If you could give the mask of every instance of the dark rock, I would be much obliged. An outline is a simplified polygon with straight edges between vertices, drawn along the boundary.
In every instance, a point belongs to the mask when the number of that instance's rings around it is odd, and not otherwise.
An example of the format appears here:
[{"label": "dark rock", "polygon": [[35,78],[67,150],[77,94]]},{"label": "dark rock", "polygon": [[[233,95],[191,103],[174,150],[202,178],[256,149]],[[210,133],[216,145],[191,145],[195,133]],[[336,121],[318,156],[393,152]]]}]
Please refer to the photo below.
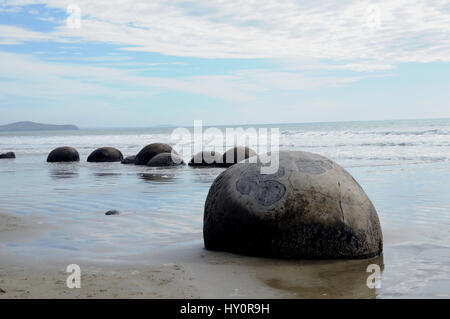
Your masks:
[{"label": "dark rock", "polygon": [[136,156],[135,163],[137,165],[147,165],[148,162],[155,156],[161,153],[170,153],[173,151],[172,147],[166,144],[162,143],[154,143],[149,145],[148,145],[141,150]]},{"label": "dark rock", "polygon": [[120,213],[119,211],[115,210],[112,210],[108,211],[104,214],[107,215],[119,215]]},{"label": "dark rock", "polygon": [[204,167],[217,166],[221,164],[222,162],[222,154],[218,152],[212,151],[202,151],[194,155],[188,165],[190,166],[197,167]]},{"label": "dark rock", "polygon": [[117,149],[112,147],[101,147],[103,148],[99,148],[91,153],[88,158],[86,162],[118,162],[123,160],[123,156],[121,152]]},{"label": "dark rock", "polygon": [[230,149],[223,154],[222,162],[221,166],[225,167],[229,167],[237,163],[249,158],[258,155],[253,150],[247,147],[243,147],[239,146]]},{"label": "dark rock", "polygon": [[268,175],[261,174],[261,163],[238,163],[220,174],[211,187],[205,203],[204,218],[204,240],[206,249],[226,251],[248,255],[289,258],[331,259],[338,258],[368,258],[381,254],[383,245],[381,226],[374,206],[362,188],[346,170],[332,161],[322,156],[304,152],[279,152],[279,167],[276,173]]},{"label": "dark rock", "polygon": [[125,158],[120,162],[123,164],[135,164],[136,155],[132,155],[134,156],[129,156]]},{"label": "dark rock", "polygon": [[166,153],[161,153],[152,158],[148,163],[147,166],[152,167],[157,167],[176,166],[185,165],[185,163],[182,158],[177,155],[178,154]]},{"label": "dark rock", "polygon": [[71,147],[60,147],[55,149],[48,155],[47,162],[75,162],[80,160],[78,151],[75,149]]},{"label": "dark rock", "polygon": [[8,153],[0,154],[0,159],[12,159],[16,158],[15,153],[13,152],[6,152]]}]

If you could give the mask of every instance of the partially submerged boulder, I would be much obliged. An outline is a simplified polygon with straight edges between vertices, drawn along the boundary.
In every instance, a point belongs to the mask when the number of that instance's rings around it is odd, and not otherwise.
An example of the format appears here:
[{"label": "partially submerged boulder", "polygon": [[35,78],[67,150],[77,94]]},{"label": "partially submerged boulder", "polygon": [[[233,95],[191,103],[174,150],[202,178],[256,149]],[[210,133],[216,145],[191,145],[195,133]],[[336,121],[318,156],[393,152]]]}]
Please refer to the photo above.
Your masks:
[{"label": "partially submerged boulder", "polygon": [[147,166],[152,167],[161,167],[176,166],[185,165],[185,163],[182,158],[177,155],[178,154],[170,153],[160,153],[152,158],[147,164]]},{"label": "partially submerged boulder", "polygon": [[230,149],[226,151],[223,155],[221,166],[225,167],[229,167],[237,163],[257,155],[256,152],[251,149],[247,147],[238,146]]},{"label": "partially submerged boulder", "polygon": [[155,156],[161,153],[170,153],[173,151],[172,147],[166,144],[162,143],[155,143],[148,145],[145,147],[136,155],[135,162],[136,165],[147,165],[148,162]]},{"label": "partially submerged boulder", "polygon": [[118,162],[123,160],[123,156],[121,152],[117,149],[112,147],[103,147],[97,149],[91,153],[88,157],[87,161],[90,162]]},{"label": "partially submerged boulder", "polygon": [[117,210],[110,210],[106,212],[105,215],[118,215],[121,213]]},{"label": "partially submerged boulder", "polygon": [[268,175],[261,174],[261,163],[238,163],[220,174],[212,185],[206,200],[204,214],[204,241],[206,249],[226,251],[248,255],[289,258],[331,259],[336,258],[368,258],[381,254],[383,246],[381,226],[374,206],[362,188],[346,170],[332,161],[320,155],[299,152],[279,152],[279,166],[276,173]]},{"label": "partially submerged boulder", "polygon": [[8,152],[6,153],[0,154],[0,159],[12,159],[16,158],[15,153],[13,152]]},{"label": "partially submerged boulder", "polygon": [[218,152],[212,151],[201,151],[194,155],[188,165],[194,167],[204,167],[217,166],[221,164],[222,162],[222,154]]},{"label": "partially submerged boulder", "polygon": [[129,156],[125,158],[120,162],[123,164],[135,164],[136,155],[132,155],[134,156]]},{"label": "partially submerged boulder", "polygon": [[77,150],[75,148],[64,146],[66,147],[59,147],[50,152],[49,156],[48,154],[47,162],[75,162],[80,160],[79,154]]}]

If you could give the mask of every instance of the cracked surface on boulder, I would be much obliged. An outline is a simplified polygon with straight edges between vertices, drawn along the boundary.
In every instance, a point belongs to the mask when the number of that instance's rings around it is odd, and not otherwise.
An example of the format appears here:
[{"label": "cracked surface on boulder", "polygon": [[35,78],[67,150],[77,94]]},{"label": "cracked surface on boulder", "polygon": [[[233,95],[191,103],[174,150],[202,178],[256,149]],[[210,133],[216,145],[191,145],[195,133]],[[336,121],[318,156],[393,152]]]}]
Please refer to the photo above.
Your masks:
[{"label": "cracked surface on boulder", "polygon": [[262,163],[238,163],[218,176],[211,187],[205,204],[204,221],[204,240],[206,249],[227,251],[249,255],[295,258],[368,258],[381,254],[383,245],[381,228],[377,213],[372,203],[361,187],[347,171],[332,161],[320,155],[303,152],[279,152],[280,166],[275,174],[264,175],[260,173]]}]

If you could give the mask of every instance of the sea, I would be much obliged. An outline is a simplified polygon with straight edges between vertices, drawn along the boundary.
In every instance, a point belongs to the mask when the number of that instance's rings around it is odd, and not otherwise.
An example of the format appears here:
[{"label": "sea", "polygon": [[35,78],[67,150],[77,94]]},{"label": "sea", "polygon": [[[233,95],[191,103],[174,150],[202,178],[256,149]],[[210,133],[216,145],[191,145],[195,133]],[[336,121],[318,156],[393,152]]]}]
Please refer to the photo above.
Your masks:
[{"label": "sea", "polygon": [[[5,252],[22,256],[38,256],[42,258],[58,256],[77,256],[86,260],[120,261],[128,255],[186,246],[203,245],[202,225],[205,200],[212,182],[224,170],[220,168],[195,169],[188,166],[173,168],[154,168],[116,163],[86,163],[87,156],[98,147],[111,146],[120,149],[124,156],[135,155],[146,145],[157,141],[174,145],[172,126],[155,128],[85,129],[74,131],[0,132],[0,153],[14,151],[17,158],[13,160],[0,160],[0,212],[34,217],[51,227],[45,234],[34,239],[10,240],[0,244]],[[279,129],[279,149],[307,151],[323,155],[337,162],[351,173],[369,196],[378,212],[384,237],[382,284],[376,291],[377,298],[407,298],[424,297],[450,298],[450,119],[420,119],[412,120],[334,122],[216,127],[225,133],[226,128]],[[47,163],[46,158],[50,150],[60,146],[73,146],[80,152],[80,163],[61,164]],[[112,209],[120,211],[119,216],[106,216],[105,212]],[[186,163],[190,159],[188,154],[182,154]],[[249,145],[257,150],[260,145]]]}]

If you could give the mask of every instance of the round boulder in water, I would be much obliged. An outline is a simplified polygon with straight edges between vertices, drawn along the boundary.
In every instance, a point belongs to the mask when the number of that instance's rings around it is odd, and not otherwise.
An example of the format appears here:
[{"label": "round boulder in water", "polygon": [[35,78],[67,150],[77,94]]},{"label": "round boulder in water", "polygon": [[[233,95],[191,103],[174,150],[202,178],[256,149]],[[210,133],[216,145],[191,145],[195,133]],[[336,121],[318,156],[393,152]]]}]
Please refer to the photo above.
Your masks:
[{"label": "round boulder in water", "polygon": [[75,149],[71,147],[59,147],[50,152],[49,156],[48,154],[47,162],[75,162],[80,160],[78,151]]},{"label": "round boulder in water", "polygon": [[160,153],[152,158],[148,163],[147,166],[152,167],[161,167],[174,166],[185,165],[185,163],[182,158],[175,154],[169,153]]},{"label": "round boulder in water", "polygon": [[136,155],[132,155],[134,156],[129,156],[125,158],[120,162],[123,164],[133,164],[135,163]]},{"label": "round boulder in water", "polygon": [[226,251],[248,255],[289,258],[331,259],[338,258],[368,258],[381,254],[383,245],[382,232],[377,213],[372,203],[362,188],[346,170],[332,161],[322,156],[310,153],[297,151],[273,153],[279,155],[279,165],[276,173],[267,175],[261,174],[261,163],[239,163],[221,173],[216,179],[211,187],[205,203],[204,218],[204,240],[206,249]]},{"label": "round boulder in water", "polygon": [[87,160],[89,162],[118,162],[123,160],[123,156],[121,152],[117,149],[112,147],[102,147],[92,152],[89,156]]},{"label": "round boulder in water", "polygon": [[173,151],[172,147],[166,144],[162,143],[154,143],[149,145],[148,145],[141,150],[136,156],[135,163],[137,165],[147,165],[148,162],[155,156],[161,153],[170,153]]},{"label": "round boulder in water", "polygon": [[0,154],[0,159],[12,159],[16,158],[15,153],[13,152],[8,152],[6,153]]},{"label": "round boulder in water", "polygon": [[117,210],[110,210],[106,212],[105,215],[118,215],[121,213]]},{"label": "round boulder in water", "polygon": [[230,149],[223,154],[222,162],[221,166],[228,167],[229,167],[237,163],[249,158],[257,155],[256,152],[251,149],[247,147],[238,146]]},{"label": "round boulder in water", "polygon": [[202,151],[194,155],[188,165],[190,166],[197,167],[201,167],[216,166],[221,164],[222,162],[222,154],[218,152],[212,151]]}]

